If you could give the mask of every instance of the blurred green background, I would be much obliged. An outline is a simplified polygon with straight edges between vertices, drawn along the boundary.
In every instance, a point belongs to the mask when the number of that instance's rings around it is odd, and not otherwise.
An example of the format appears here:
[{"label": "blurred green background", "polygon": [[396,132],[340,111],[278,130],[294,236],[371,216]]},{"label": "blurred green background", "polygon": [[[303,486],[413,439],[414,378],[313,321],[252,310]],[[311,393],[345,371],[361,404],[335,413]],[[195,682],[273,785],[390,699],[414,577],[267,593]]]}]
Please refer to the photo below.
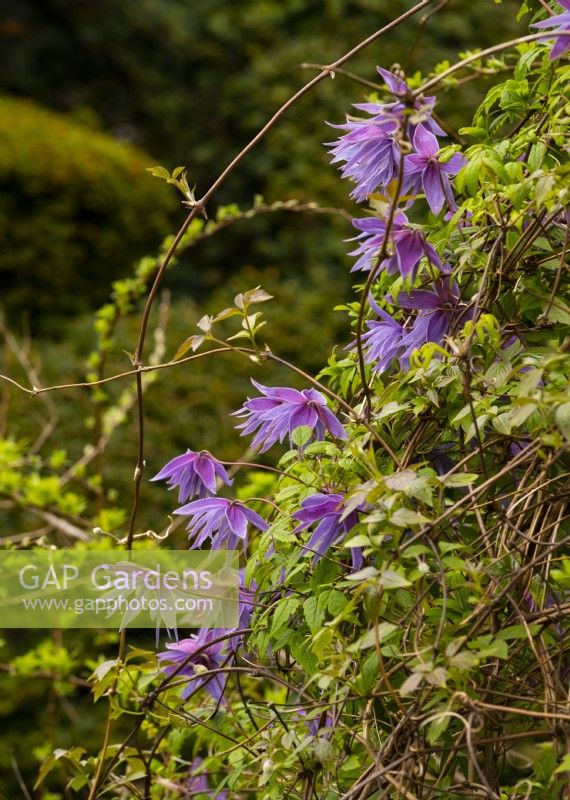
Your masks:
[{"label": "blurred green background", "polygon": [[[111,282],[130,275],[138,258],[156,254],[163,237],[177,230],[186,213],[175,191],[144,170],[151,165],[186,166],[199,195],[283,102],[316,72],[301,65],[327,63],[413,5],[407,0],[17,0],[0,0],[0,279],[4,312],[20,351],[5,336],[0,355],[1,370],[29,385],[30,364],[44,384],[83,380],[95,341],[92,312],[109,298]],[[275,351],[313,373],[324,364],[332,344],[350,341],[345,315],[331,309],[351,296],[346,240],[353,230],[345,215],[275,212],[236,222],[183,254],[165,281],[171,300],[164,355],[170,358],[201,316],[227,306],[237,292],[260,284],[277,299],[263,307],[268,319],[267,340]],[[295,199],[354,212],[347,184],[341,182],[322,144],[335,136],[324,121],[339,122],[368,89],[339,73],[308,94],[287,114],[224,185],[207,212],[215,219],[217,206],[235,203],[246,209],[259,194],[269,202]],[[99,746],[100,724],[86,690],[71,680],[86,642],[67,634],[40,640],[34,659],[19,664],[19,677],[1,678],[0,795],[20,796],[11,762],[11,747],[28,784],[32,782],[40,752],[80,742],[88,747]],[[241,405],[248,390],[252,363],[225,356],[161,373],[147,393],[147,477],[185,447],[210,449],[222,458],[239,458],[244,449],[227,414]],[[521,30],[515,20],[518,0],[453,0],[423,27],[418,17],[369,47],[346,68],[367,80],[376,81],[375,65],[401,64],[408,72],[426,70],[468,48],[483,47]],[[38,451],[45,456],[64,447],[66,464],[71,466],[98,435],[92,394],[76,390],[52,395],[52,407],[1,384],[0,435],[35,442],[50,418],[56,423]],[[76,480],[81,491],[92,492],[94,506],[130,507],[132,470],[136,459],[136,428],[129,412],[99,464],[103,484],[89,480],[91,467]],[[481,79],[439,98],[438,112],[453,129],[469,123],[476,102],[488,88]],[[137,331],[137,313],[119,322],[106,356],[106,371],[128,369]],[[163,526],[176,498],[144,482],[140,527]],[[30,648],[30,637],[11,637],[0,652],[2,663]],[[267,383],[296,383],[284,369],[256,368],[255,377]],[[5,515],[0,537],[32,525],[31,520]],[[112,386],[99,400],[104,410],[118,400],[126,384]],[[106,637],[89,642],[93,659],[110,644]],[[64,677],[56,682],[48,678],[52,671]]]}]

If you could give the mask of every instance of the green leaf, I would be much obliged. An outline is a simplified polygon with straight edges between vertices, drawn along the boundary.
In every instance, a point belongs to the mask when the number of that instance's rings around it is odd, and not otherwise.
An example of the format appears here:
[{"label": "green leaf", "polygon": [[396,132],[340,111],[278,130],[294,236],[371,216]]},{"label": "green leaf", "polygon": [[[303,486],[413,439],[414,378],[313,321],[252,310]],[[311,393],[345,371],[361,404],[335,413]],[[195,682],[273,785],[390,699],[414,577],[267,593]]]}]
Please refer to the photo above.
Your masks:
[{"label": "green leaf", "polygon": [[442,713],[435,717],[428,726],[426,736],[428,743],[433,746],[439,741],[441,737],[448,727],[452,718],[450,713]]},{"label": "green leaf", "polygon": [[462,650],[451,657],[449,662],[451,666],[457,669],[461,672],[470,670],[479,663],[479,656],[475,653],[464,650]]},{"label": "green leaf", "polygon": [[478,644],[478,641],[468,645],[472,649],[476,652],[481,660],[489,658],[498,658],[504,660],[508,659],[508,643],[504,640],[497,639],[489,645],[482,645]]},{"label": "green leaf", "polygon": [[527,162],[530,169],[533,172],[541,167],[547,152],[547,146],[542,142],[536,142],[531,148]]},{"label": "green leaf", "polygon": [[389,590],[392,589],[404,588],[413,585],[406,578],[405,576],[393,570],[383,570],[380,574],[380,581],[382,588]]},{"label": "green leaf", "polygon": [[240,310],[234,307],[228,307],[219,312],[214,318],[212,322],[218,322],[230,318],[234,316],[242,316]]},{"label": "green leaf", "polygon": [[171,176],[169,172],[163,166],[158,165],[152,167],[146,168],[146,172],[147,171],[154,176],[164,180],[169,181]]},{"label": "green leaf", "polygon": [[414,672],[404,681],[399,690],[399,694],[403,697],[407,696],[417,690],[423,681],[424,679],[424,674],[420,672]]},{"label": "green leaf", "polygon": [[214,319],[211,315],[204,315],[197,323],[197,327],[205,333],[209,333],[211,329]]},{"label": "green leaf", "polygon": [[570,401],[568,401],[559,406],[556,410],[555,415],[556,422],[559,429],[568,442],[570,440]]},{"label": "green leaf", "polygon": [[555,773],[566,772],[570,772],[570,754],[565,755],[560,764],[555,770]]},{"label": "green leaf", "polygon": [[295,633],[289,642],[288,646],[292,656],[308,675],[315,674],[318,669],[318,660],[315,654],[309,648],[308,643],[300,634]]},{"label": "green leaf", "polygon": [[404,528],[414,526],[420,526],[430,521],[427,518],[419,513],[407,508],[403,507],[396,510],[392,515],[390,520],[394,525]]},{"label": "green leaf", "polygon": [[385,479],[385,485],[393,491],[400,491],[404,492],[408,491],[411,486],[419,480],[421,480],[416,473],[411,470],[402,470],[390,476]]},{"label": "green leaf", "polygon": [[479,475],[475,473],[457,473],[447,476],[443,476],[439,478],[444,485],[451,488],[456,488],[468,486],[476,482],[479,477]]},{"label": "green leaf", "polygon": [[334,633],[332,628],[328,627],[329,628],[322,628],[315,634],[311,645],[311,649],[319,659],[325,656],[329,649],[334,637]]},{"label": "green leaf", "polygon": [[296,446],[301,447],[307,443],[310,439],[313,432],[311,427],[307,426],[299,426],[293,430],[291,438],[293,442]]},{"label": "green leaf", "polygon": [[481,140],[486,139],[487,135],[487,131],[483,128],[479,127],[464,127],[459,130],[460,135],[465,136],[469,136],[476,139]]},{"label": "green leaf", "polygon": [[348,549],[351,548],[370,547],[370,540],[367,536],[363,534],[359,534],[344,542],[343,546]]},{"label": "green leaf", "polygon": [[378,575],[378,571],[375,567],[369,566],[354,573],[352,573],[347,576],[347,580],[356,582],[360,581],[364,581],[375,577]]},{"label": "green leaf", "polygon": [[93,675],[97,680],[97,681],[101,681],[107,674],[111,670],[119,663],[117,659],[110,659],[112,660],[107,660],[98,665],[96,669],[94,670]]},{"label": "green leaf", "polygon": [[275,635],[279,630],[285,626],[296,611],[300,604],[299,598],[289,597],[281,601],[280,601],[275,610],[273,616],[271,628],[271,636]]},{"label": "green leaf", "polygon": [[355,652],[367,649],[376,646],[377,637],[380,645],[382,645],[399,629],[398,625],[388,622],[381,622],[374,628],[368,631],[355,643],[348,648],[349,652]]},{"label": "green leaf", "polygon": [[493,419],[493,427],[500,433],[504,435],[510,435],[513,426],[510,412],[506,412],[499,415]]},{"label": "green leaf", "polygon": [[173,360],[176,361],[183,357],[190,349],[194,352],[198,349],[205,340],[206,337],[202,335],[193,335],[186,339],[179,347],[174,356]]},{"label": "green leaf", "polygon": [[528,639],[529,634],[534,636],[540,629],[540,625],[536,624],[529,624],[528,628],[522,625],[513,625],[498,631],[496,635],[496,640],[505,640],[505,641],[521,639]]},{"label": "green leaf", "polygon": [[303,611],[305,619],[310,630],[313,634],[319,631],[322,626],[324,618],[324,612],[319,606],[317,597],[311,596],[306,599],[303,605]]},{"label": "green leaf", "polygon": [[246,304],[252,304],[265,302],[274,298],[268,293],[259,286],[254,289],[246,291],[242,296],[243,302]]},{"label": "green leaf", "polygon": [[331,590],[328,596],[327,605],[329,613],[336,617],[344,610],[349,601],[345,595],[337,590]]},{"label": "green leaf", "polygon": [[375,420],[378,421],[394,415],[410,407],[409,403],[388,402],[390,403],[385,404],[377,414],[375,414]]}]

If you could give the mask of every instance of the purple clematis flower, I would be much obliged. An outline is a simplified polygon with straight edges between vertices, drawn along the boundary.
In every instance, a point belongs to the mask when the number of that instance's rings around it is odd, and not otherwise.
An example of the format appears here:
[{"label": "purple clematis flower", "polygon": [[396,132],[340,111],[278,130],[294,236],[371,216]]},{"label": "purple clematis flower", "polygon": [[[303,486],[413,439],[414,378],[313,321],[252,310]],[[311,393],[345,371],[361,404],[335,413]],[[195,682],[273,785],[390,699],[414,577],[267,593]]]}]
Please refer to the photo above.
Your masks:
[{"label": "purple clematis flower", "polygon": [[346,124],[330,126],[346,131],[337,141],[327,143],[333,156],[332,163],[345,162],[341,171],[342,177],[351,179],[356,185],[350,196],[359,203],[379,188],[383,191],[398,175],[400,160],[400,148],[396,138],[407,128],[407,137],[412,138],[419,126],[419,121],[432,135],[443,136],[447,135],[432,118],[435,97],[415,97],[405,81],[390,71],[377,68],[391,94],[395,96],[396,101],[389,103],[368,103],[354,104],[355,108],[370,115],[369,119],[354,117],[348,118]]},{"label": "purple clematis flower", "polygon": [[[410,327],[405,327],[395,320],[377,304],[373,297],[369,297],[370,306],[381,319],[367,321],[368,330],[362,337],[365,344],[365,362],[373,365],[373,371],[380,373],[388,369],[394,359],[398,359],[401,369],[408,369],[411,354],[427,342],[442,343],[446,335],[457,319],[469,320],[472,313],[460,300],[458,287],[446,276],[434,282],[432,291],[420,289],[398,295],[397,302],[389,295],[385,298],[391,305],[397,305],[405,310],[418,312]],[[350,346],[354,349],[354,343]]]},{"label": "purple clematis flower", "polygon": [[[412,226],[404,213],[399,213],[394,216],[390,234],[392,253],[385,262],[385,269],[390,274],[394,274],[397,270],[404,278],[410,275],[415,276],[416,269],[422,257],[427,257],[436,267],[441,268],[441,262],[438,255],[433,246],[428,243],[422,231]],[[362,232],[352,240],[361,241],[357,248],[348,255],[359,256],[351,271],[369,271],[375,263],[383,245],[387,226],[385,221],[375,217],[367,217],[362,219],[352,219],[352,225]]]},{"label": "purple clematis flower", "polygon": [[248,589],[244,584],[243,570],[240,574],[239,601],[239,629],[243,629],[248,628],[252,617],[255,606],[254,599],[257,588],[257,584],[255,580],[251,581],[251,585]]},{"label": "purple clematis flower", "polygon": [[210,800],[227,800],[228,794],[226,790],[223,790],[214,794],[209,786],[207,774],[204,772],[200,772],[204,760],[198,756],[193,759],[189,769],[189,774],[184,783],[184,797],[194,798],[198,794],[206,794]]},{"label": "purple clematis flower", "polygon": [[[202,629],[198,634],[172,643],[166,643],[167,650],[157,654],[158,659],[166,676],[172,675],[186,660],[191,659],[176,675],[192,677],[199,674],[195,667],[201,667],[209,671],[219,669],[227,658],[227,644],[224,640],[211,644],[212,640],[220,637],[220,631],[215,630]],[[226,680],[226,676],[222,673],[195,678],[184,687],[182,694],[184,700],[203,685],[216,702],[220,702],[223,696]]]},{"label": "purple clematis flower", "polygon": [[184,502],[191,497],[204,497],[217,493],[217,479],[228,485],[232,484],[223,465],[207,451],[195,452],[187,449],[187,452],[172,459],[151,479],[152,481],[167,480],[169,488],[179,487],[179,502]]},{"label": "purple clematis flower", "polygon": [[437,155],[440,147],[435,136],[422,125],[418,125],[413,138],[413,143],[416,153],[406,156],[404,168],[404,191],[419,192],[422,188],[432,212],[438,214],[446,202],[452,208],[456,208],[449,178],[450,175],[456,175],[465,163],[464,157],[458,153],[454,154],[449,161],[444,163],[438,160]]},{"label": "purple clematis flower", "polygon": [[407,116],[409,124],[407,132],[408,138],[412,139],[418,123],[411,120],[420,120],[424,127],[435,135],[445,137],[446,133],[432,117],[436,101],[435,96],[423,97],[414,95],[411,89],[404,79],[392,72],[377,66],[377,70],[391,94],[399,101],[392,104],[358,104],[354,106],[373,114],[390,113],[392,118],[396,117],[402,126]]},{"label": "purple clematis flower", "polygon": [[[441,344],[461,309],[460,304],[459,291],[456,284],[451,285],[449,278],[445,277],[434,282],[433,290],[426,290],[420,289],[398,294],[397,305],[406,310],[419,312],[414,321],[411,329],[402,339],[401,343],[405,348],[401,358],[408,359],[412,353],[427,342],[433,342]],[[469,312],[464,315],[465,322],[469,319]]]},{"label": "purple clematis flower", "polygon": [[356,185],[350,196],[358,202],[363,201],[379,187],[387,187],[398,174],[400,159],[400,150],[395,137],[399,127],[397,119],[392,119],[388,113],[376,114],[371,119],[351,118],[344,124],[331,126],[346,131],[336,142],[328,142],[332,156],[332,163],[346,162],[341,171],[342,177],[352,180]]},{"label": "purple clematis flower", "polygon": [[206,773],[202,773],[194,774],[202,767],[202,759],[199,757],[195,757],[192,762],[189,770],[190,774],[184,783],[184,790],[191,795],[196,794],[209,792],[209,786]]},{"label": "purple clematis flower", "polygon": [[323,394],[313,389],[299,391],[291,388],[277,387],[266,387],[252,380],[253,384],[264,396],[247,400],[241,409],[232,414],[247,419],[236,427],[242,431],[242,436],[258,430],[251,447],[261,453],[265,452],[276,442],[282,442],[288,434],[289,438],[297,427],[306,426],[312,428],[315,439],[323,441],[326,431],[337,438],[346,439],[347,433],[335,415],[328,409],[326,399]]},{"label": "purple clematis flower", "polygon": [[333,718],[330,712],[327,711],[325,714],[321,713],[317,716],[307,720],[307,712],[304,708],[300,707],[293,712],[294,717],[300,718],[305,721],[310,735],[313,736],[317,736],[320,730],[324,732],[333,727]]},{"label": "purple clematis flower", "polygon": [[532,27],[539,28],[553,28],[558,27],[558,30],[554,30],[545,35],[544,39],[549,39],[558,36],[550,54],[550,60],[556,59],[570,50],[570,0],[558,0],[558,3],[565,9],[563,13],[533,24]]},{"label": "purple clematis flower", "polygon": [[[364,352],[364,359],[367,364],[372,364],[373,372],[381,373],[388,369],[394,359],[399,357],[403,350],[402,339],[406,332],[403,326],[395,320],[375,302],[374,298],[370,294],[369,301],[370,305],[374,312],[380,317],[380,321],[376,320],[367,320],[368,331],[363,334],[362,339],[365,347]],[[356,346],[353,342],[351,350]],[[402,364],[403,369],[406,364]]]},{"label": "purple clematis flower", "polygon": [[[345,499],[343,495],[333,493],[329,494],[317,493],[306,498],[301,505],[301,509],[293,514],[293,518],[299,521],[299,525],[292,532],[296,533],[307,529],[316,522],[316,527],[305,548],[316,552],[313,563],[317,563],[320,559],[331,546],[343,539],[358,522],[358,511],[353,511],[343,518]],[[352,548],[352,555],[353,566],[357,569],[362,565],[362,553],[360,548]]]},{"label": "purple clematis flower", "polygon": [[189,534],[194,537],[191,548],[199,548],[210,536],[212,549],[221,549],[222,545],[229,549],[235,549],[240,543],[247,544],[247,538],[248,524],[250,523],[263,532],[268,528],[268,524],[263,518],[239,501],[213,497],[193,501],[175,510],[174,514],[191,517],[188,526]]}]

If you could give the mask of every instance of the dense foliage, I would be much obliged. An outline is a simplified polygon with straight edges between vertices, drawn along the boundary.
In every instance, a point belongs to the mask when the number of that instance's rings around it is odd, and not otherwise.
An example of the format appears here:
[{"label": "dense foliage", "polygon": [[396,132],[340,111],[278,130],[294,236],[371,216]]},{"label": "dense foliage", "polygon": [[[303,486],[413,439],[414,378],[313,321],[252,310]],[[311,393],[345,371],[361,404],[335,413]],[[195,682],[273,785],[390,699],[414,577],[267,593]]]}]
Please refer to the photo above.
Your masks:
[{"label": "dense foliage", "polygon": [[[356,297],[340,308],[354,329],[316,376],[297,365],[311,339],[297,349],[270,335],[264,304],[306,303],[301,295],[282,296],[279,287],[248,286],[187,328],[170,353],[165,344],[167,297],[150,313],[161,279],[177,257],[230,224],[281,210],[258,200],[249,212],[226,206],[209,222],[202,217],[209,196],[196,200],[180,172],[154,171],[183,192],[190,214],[176,239],[166,239],[158,257],[138,262],[133,277],[114,283],[113,298],[96,316],[97,347],[89,359],[88,387],[59,386],[57,391],[89,390],[95,436],[90,447],[75,457],[46,448],[57,392],[41,391],[25,353],[13,339],[10,348],[25,374],[9,394],[44,403],[48,421],[33,444],[5,437],[0,448],[0,490],[19,529],[5,546],[147,547],[238,548],[244,565],[239,629],[188,632],[156,649],[150,640],[128,636],[100,636],[82,658],[57,637],[14,659],[8,669],[31,680],[48,677],[62,696],[89,689],[108,716],[100,752],[84,739],[45,752],[37,785],[51,797],[230,798],[496,798],[506,800],[565,798],[569,792],[567,599],[570,571],[567,504],[570,432],[568,111],[570,0],[548,4],[525,0],[519,12],[534,33],[435,67],[426,76],[381,64],[376,89],[327,135],[332,161],[340,166],[344,189],[359,205],[350,246]],[[244,365],[254,380],[231,410],[246,453],[239,458],[205,451],[199,430],[180,431],[180,450],[168,454],[153,476],[180,493],[167,495],[176,517],[156,522],[144,502],[143,463],[154,459],[140,423],[158,380],[164,380],[166,416],[170,375],[221,362]],[[102,465],[111,438],[134,410],[139,412],[136,445],[135,495],[130,518],[102,484]],[[483,76],[494,80],[469,126],[455,132],[441,115],[441,97]],[[122,376],[111,356],[122,328],[147,297],[127,369]],[[218,403],[217,383],[192,384],[192,407]],[[299,204],[290,214],[319,213]],[[147,322],[155,338],[145,351]],[[40,518],[44,527],[32,530],[30,518]],[[445,21],[445,3],[435,11]]]}]

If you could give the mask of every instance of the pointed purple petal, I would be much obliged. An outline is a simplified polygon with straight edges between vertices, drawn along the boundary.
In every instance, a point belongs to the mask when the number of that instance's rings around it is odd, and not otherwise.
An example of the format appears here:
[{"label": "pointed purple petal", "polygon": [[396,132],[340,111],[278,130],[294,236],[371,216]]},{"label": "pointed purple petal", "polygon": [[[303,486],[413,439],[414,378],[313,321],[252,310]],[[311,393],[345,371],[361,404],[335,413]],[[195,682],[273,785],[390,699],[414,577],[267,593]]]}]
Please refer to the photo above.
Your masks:
[{"label": "pointed purple petal", "polygon": [[377,70],[392,93],[398,96],[406,95],[408,88],[407,84],[403,80],[393,73],[378,66]]},{"label": "pointed purple petal", "polygon": [[443,175],[440,168],[434,163],[427,166],[422,175],[422,183],[424,192],[428,203],[434,214],[438,214],[443,206],[446,200],[443,184],[446,179],[449,184],[447,177]]},{"label": "pointed purple petal", "polygon": [[211,458],[205,455],[200,454],[197,458],[194,465],[196,472],[202,481],[204,485],[210,492],[215,493],[216,491],[216,476],[214,464]]},{"label": "pointed purple petal", "polygon": [[438,295],[434,292],[423,290],[413,290],[408,293],[404,292],[399,293],[397,302],[399,306],[407,310],[414,310],[435,309],[439,307],[441,301]]},{"label": "pointed purple petal", "polygon": [[189,449],[187,452],[175,457],[168,462],[154,477],[149,480],[153,481],[162,480],[171,476],[173,472],[192,464],[197,454]]},{"label": "pointed purple petal", "polygon": [[225,514],[229,527],[240,539],[245,539],[247,535],[247,519],[242,508],[238,506],[234,503],[230,503],[227,508]]},{"label": "pointed purple petal", "polygon": [[413,143],[416,150],[420,155],[429,158],[433,158],[439,149],[439,145],[435,136],[427,130],[422,124],[418,125],[414,135]]},{"label": "pointed purple petal", "polygon": [[269,526],[267,522],[258,514],[252,510],[245,506],[242,509],[243,513],[252,525],[256,528],[261,531],[267,530]]},{"label": "pointed purple petal", "polygon": [[320,412],[321,417],[330,434],[335,437],[344,440],[348,438],[346,430],[334,414],[327,408],[324,406]]}]

